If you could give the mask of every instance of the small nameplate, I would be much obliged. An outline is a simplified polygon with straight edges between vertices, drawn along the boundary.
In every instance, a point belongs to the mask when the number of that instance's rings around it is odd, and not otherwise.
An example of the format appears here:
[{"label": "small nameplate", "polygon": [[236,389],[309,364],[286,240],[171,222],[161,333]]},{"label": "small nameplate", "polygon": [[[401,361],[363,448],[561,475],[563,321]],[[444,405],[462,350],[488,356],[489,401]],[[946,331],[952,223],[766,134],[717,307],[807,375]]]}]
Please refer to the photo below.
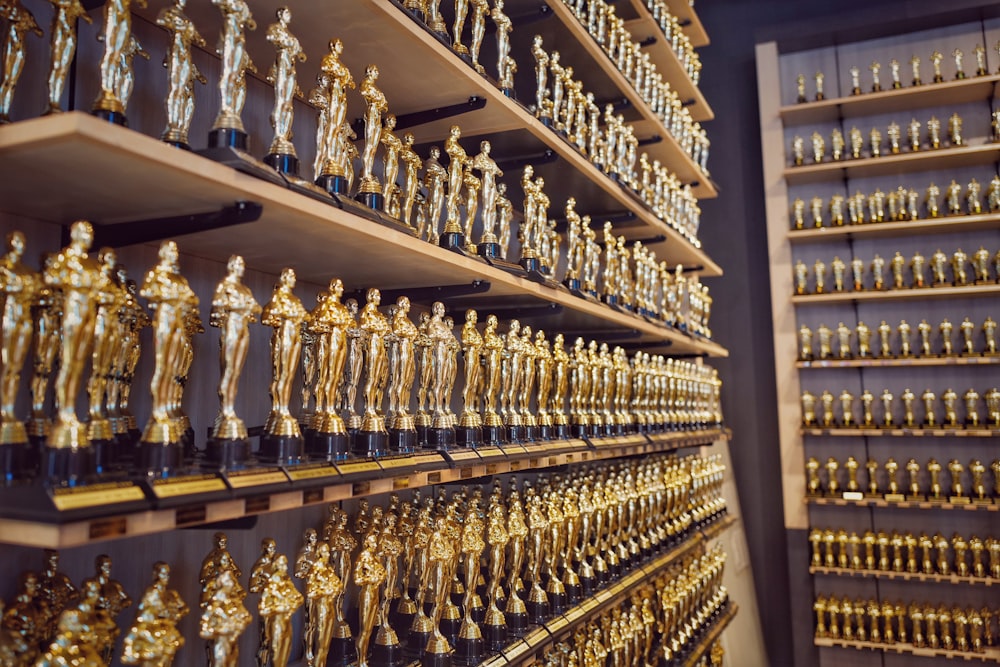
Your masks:
[{"label": "small nameplate", "polygon": [[842,494],[844,500],[856,501],[860,501],[864,499],[864,493],[857,491],[849,491]]},{"label": "small nameplate", "polygon": [[501,654],[497,654],[499,655],[494,656],[486,662],[480,663],[480,667],[500,667],[507,664],[507,659]]},{"label": "small nameplate", "polygon": [[264,486],[278,484],[284,484],[289,481],[285,473],[280,470],[270,470],[268,471],[248,471],[232,473],[227,473],[226,477],[229,484],[233,489],[239,489],[257,486]]},{"label": "small nameplate", "polygon": [[364,461],[355,461],[337,464],[339,471],[343,475],[362,473],[373,473],[382,470],[377,462],[366,460]]},{"label": "small nameplate", "polygon": [[286,471],[289,477],[293,481],[298,481],[320,479],[328,477],[339,477],[339,473],[337,472],[336,468],[328,464],[321,464],[317,465],[303,466],[289,469]]},{"label": "small nameplate", "polygon": [[503,654],[509,662],[515,660],[515,659],[524,655],[530,650],[531,646],[523,640],[520,640],[513,644],[503,648]]},{"label": "small nameplate", "polygon": [[223,491],[228,490],[223,480],[213,475],[203,475],[191,478],[154,480],[152,489],[155,496],[160,499]]},{"label": "small nameplate", "polygon": [[584,610],[582,605],[577,605],[571,609],[566,613],[564,617],[568,623],[572,623],[576,621],[581,618],[584,614]]},{"label": "small nameplate", "polygon": [[484,459],[501,458],[506,458],[506,456],[500,448],[493,446],[477,447],[475,450],[480,457]]},{"label": "small nameplate", "polygon": [[583,613],[588,613],[595,609],[598,605],[598,601],[591,596],[581,603],[580,607]]},{"label": "small nameplate", "polygon": [[971,503],[971,498],[963,496],[950,496],[949,499],[949,503],[957,505],[965,505]]},{"label": "small nameplate", "polygon": [[537,628],[526,634],[523,639],[527,646],[536,646],[549,639],[549,633],[542,627],[537,627]]},{"label": "small nameplate", "polygon": [[108,483],[70,488],[54,489],[52,501],[58,511],[66,511],[113,504],[144,500],[145,496],[140,488],[129,482]]},{"label": "small nameplate", "polygon": [[884,499],[888,502],[901,502],[905,501],[905,496],[899,493],[891,494],[884,494]]},{"label": "small nameplate", "polygon": [[380,459],[379,463],[384,470],[397,470],[401,468],[413,468],[414,463],[411,457],[401,457],[397,458]]},{"label": "small nameplate", "polygon": [[424,453],[411,456],[409,459],[412,465],[417,466],[432,464],[441,464],[443,460],[441,455],[437,453]]},{"label": "small nameplate", "polygon": [[569,622],[565,616],[560,616],[550,619],[546,623],[546,628],[550,633],[555,634],[569,626]]},{"label": "small nameplate", "polygon": [[479,456],[474,450],[459,450],[455,451],[448,451],[447,455],[452,461],[457,463],[462,462],[477,461],[481,460]]}]

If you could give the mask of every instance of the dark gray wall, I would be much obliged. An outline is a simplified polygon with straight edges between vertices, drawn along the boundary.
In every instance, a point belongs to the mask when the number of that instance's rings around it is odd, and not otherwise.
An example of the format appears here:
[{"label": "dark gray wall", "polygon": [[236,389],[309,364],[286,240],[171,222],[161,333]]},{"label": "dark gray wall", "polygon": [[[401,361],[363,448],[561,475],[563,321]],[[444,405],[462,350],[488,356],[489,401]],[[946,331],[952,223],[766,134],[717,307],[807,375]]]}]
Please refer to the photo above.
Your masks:
[{"label": "dark gray wall", "polygon": [[707,127],[713,144],[709,168],[722,193],[718,199],[703,202],[702,238],[709,254],[725,268],[724,278],[708,280],[715,302],[711,325],[716,338],[731,351],[730,359],[713,361],[723,375],[726,418],[735,433],[732,454],[755,580],[755,584],[770,665],[804,667],[818,662],[811,640],[812,618],[790,612],[790,587],[809,586],[804,535],[785,536],[776,419],[771,316],[754,49],[756,42],[778,40],[782,50],[800,49],[978,19],[980,6],[994,16],[997,3],[951,0],[944,9],[938,0],[840,0],[836,3],[819,0],[701,0],[695,5],[711,39],[711,45],[699,51],[704,63],[703,90],[717,117]]}]

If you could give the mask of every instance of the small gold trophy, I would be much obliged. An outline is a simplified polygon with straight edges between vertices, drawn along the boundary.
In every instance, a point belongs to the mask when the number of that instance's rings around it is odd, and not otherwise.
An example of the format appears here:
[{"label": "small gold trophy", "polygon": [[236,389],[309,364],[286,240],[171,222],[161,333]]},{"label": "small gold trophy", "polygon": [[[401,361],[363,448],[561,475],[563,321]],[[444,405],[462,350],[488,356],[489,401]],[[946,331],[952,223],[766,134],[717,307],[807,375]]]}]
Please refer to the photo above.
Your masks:
[{"label": "small gold trophy", "polygon": [[228,147],[245,154],[248,149],[248,136],[244,128],[241,116],[246,97],[246,87],[245,74],[247,69],[256,70],[246,51],[245,29],[256,30],[256,23],[245,0],[211,0],[222,14],[223,28],[220,38],[222,70],[219,81],[220,109],[209,135],[209,148]]},{"label": "small gold trophy", "polygon": [[409,412],[413,383],[416,373],[415,343],[420,333],[417,327],[409,318],[410,302],[407,297],[401,295],[396,301],[395,310],[390,319],[391,333],[387,338],[389,362],[389,372],[388,389],[389,398],[387,424],[390,436],[389,446],[391,451],[403,453],[412,452],[417,443],[418,434],[413,416]]},{"label": "small gold trophy", "polygon": [[45,114],[62,112],[61,102],[71,65],[74,61],[77,42],[77,19],[81,19],[89,24],[93,22],[86,9],[79,0],[48,0],[54,7],[51,31],[51,57],[47,81],[48,103]]},{"label": "small gold trophy", "polygon": [[26,35],[30,32],[39,37],[44,35],[30,11],[22,5],[21,0],[9,0],[0,10],[0,14],[7,22],[3,48],[4,59],[2,77],[0,84],[0,124],[9,123],[11,106],[16,85],[24,68],[27,49]]},{"label": "small gold trophy", "polygon": [[318,369],[315,392],[316,409],[308,425],[306,436],[306,451],[312,457],[329,460],[339,460],[346,457],[348,449],[348,434],[343,418],[337,413],[338,401],[337,391],[343,380],[350,342],[348,331],[355,320],[347,306],[341,303],[343,284],[340,279],[332,279],[327,289],[320,294],[322,298],[306,320],[304,326],[315,337],[316,345],[315,363]]},{"label": "small gold trophy", "polygon": [[188,134],[194,108],[194,82],[207,84],[207,80],[196,67],[192,59],[192,45],[205,46],[205,40],[198,32],[193,23],[183,12],[187,0],[174,0],[173,5],[163,8],[157,17],[156,23],[167,30],[170,37],[170,47],[164,59],[168,74],[168,92],[164,102],[167,120],[165,128],[161,136],[161,141],[189,151]]},{"label": "small gold trophy", "polygon": [[353,437],[352,450],[357,454],[369,456],[382,456],[388,451],[388,432],[381,406],[388,377],[388,361],[386,347],[386,338],[391,334],[391,326],[387,318],[378,310],[381,303],[381,291],[373,288],[368,290],[366,303],[360,314],[359,322],[363,345],[363,362],[365,373],[365,381],[363,389],[364,407],[364,416],[359,429]]},{"label": "small gold trophy", "polygon": [[374,171],[374,165],[383,130],[383,114],[389,110],[385,94],[376,86],[380,71],[376,65],[372,64],[366,68],[365,76],[360,85],[360,91],[365,103],[365,113],[364,117],[365,135],[364,149],[361,156],[362,162],[362,172],[356,199],[370,208],[377,210],[385,210],[385,202],[380,182]]},{"label": "small gold trophy", "polygon": [[137,617],[123,641],[123,654],[121,660],[123,664],[144,667],[170,667],[177,652],[185,643],[184,637],[177,628],[177,623],[190,611],[175,589],[169,589],[170,567],[165,562],[157,562],[152,566],[153,582],[145,591],[137,609]]},{"label": "small gold trophy", "polygon": [[295,373],[299,363],[302,345],[301,327],[307,316],[307,312],[301,302],[293,293],[296,283],[296,275],[292,268],[284,268],[269,302],[263,309],[260,323],[273,329],[270,343],[272,367],[272,377],[270,388],[272,407],[265,423],[258,456],[264,460],[281,464],[293,464],[299,462],[303,454],[304,442],[298,422],[291,414],[289,406]]},{"label": "small gold trophy", "polygon": [[[131,62],[129,51],[133,54],[141,49],[135,41],[131,33],[132,0],[106,0],[104,6],[104,26],[100,40],[104,42],[104,51],[100,65],[100,91],[92,109],[92,113],[113,123],[127,125],[123,95],[123,84],[127,81],[131,84]],[[146,7],[146,0],[134,0],[141,9]]]},{"label": "small gold trophy", "polygon": [[274,104],[270,119],[275,134],[264,162],[281,173],[288,175],[295,180],[298,176],[298,160],[294,145],[291,140],[294,109],[293,102],[294,97],[301,94],[296,78],[296,61],[305,62],[306,58],[298,39],[292,34],[289,28],[291,13],[288,7],[279,7],[276,12],[276,21],[267,28],[266,40],[276,49],[276,58],[266,78],[274,87]]}]

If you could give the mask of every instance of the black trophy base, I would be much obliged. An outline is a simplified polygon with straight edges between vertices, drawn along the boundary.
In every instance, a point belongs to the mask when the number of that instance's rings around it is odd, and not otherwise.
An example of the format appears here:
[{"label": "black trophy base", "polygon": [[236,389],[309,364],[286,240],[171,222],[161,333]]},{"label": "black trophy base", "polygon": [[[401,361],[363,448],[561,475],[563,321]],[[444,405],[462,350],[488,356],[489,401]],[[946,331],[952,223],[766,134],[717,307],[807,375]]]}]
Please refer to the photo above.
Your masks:
[{"label": "black trophy base", "polygon": [[464,234],[459,232],[445,232],[440,235],[439,242],[439,246],[443,248],[463,253],[464,255],[465,239]]},{"label": "black trophy base", "polygon": [[452,427],[437,428],[431,427],[427,433],[427,446],[432,449],[441,450],[446,450],[456,445],[456,430]]},{"label": "black trophy base", "polygon": [[124,127],[128,127],[127,119],[124,113],[116,111],[103,109],[96,109],[92,111],[92,115],[112,123]]},{"label": "black trophy base", "polygon": [[418,632],[411,629],[407,635],[406,645],[405,650],[408,655],[415,656],[423,655],[426,647],[432,636],[432,632]]},{"label": "black trophy base", "polygon": [[483,625],[482,629],[487,648],[491,652],[499,652],[508,642],[508,625]]},{"label": "black trophy base", "polygon": [[41,473],[44,478],[73,486],[94,474],[94,467],[93,452],[89,447],[75,448],[56,448],[47,447],[43,449]]},{"label": "black trophy base", "polygon": [[585,438],[589,436],[589,430],[588,425],[584,424],[574,424],[570,427],[570,431],[573,438]]},{"label": "black trophy base", "polygon": [[388,645],[376,643],[373,646],[369,662],[374,667],[397,667],[403,664],[405,660],[402,647],[398,644]]},{"label": "black trophy base", "polygon": [[[529,600],[526,604],[527,610],[527,618],[531,624],[542,625],[551,614],[550,602],[534,602]],[[507,623],[510,624],[510,618]]]},{"label": "black trophy base", "polygon": [[360,192],[354,196],[354,200],[373,210],[380,211],[384,211],[384,198],[382,194],[377,192],[372,193],[366,192]]},{"label": "black trophy base", "polygon": [[135,467],[137,471],[156,476],[167,476],[177,471],[182,466],[184,448],[181,442],[162,443],[146,442],[141,441],[137,446],[135,457]]},{"label": "black trophy base", "polygon": [[418,447],[423,448],[429,448],[428,440],[428,436],[429,426],[417,424],[416,428],[417,434],[417,439]]},{"label": "black trophy base", "polygon": [[211,438],[206,445],[206,460],[215,467],[226,470],[243,467],[250,456],[251,445],[247,439],[229,439]]},{"label": "black trophy base", "polygon": [[540,271],[541,265],[539,258],[529,257],[522,257],[518,262],[523,269],[529,273],[536,273]]},{"label": "black trophy base", "polygon": [[488,260],[494,260],[503,259],[501,253],[501,247],[499,243],[492,242],[488,243],[483,243],[477,244],[477,254],[481,257]]},{"label": "black trophy base", "polygon": [[529,619],[528,614],[523,613],[521,614],[505,612],[505,615],[507,624],[506,628],[510,635],[514,637],[522,637],[527,633],[529,625]]},{"label": "black trophy base", "polygon": [[347,433],[335,433],[311,431],[306,437],[306,453],[311,460],[338,461],[345,460],[348,454],[349,440]]},{"label": "black trophy base", "polygon": [[505,96],[512,99],[516,99],[516,95],[514,89],[510,88],[500,88],[501,93]]},{"label": "black trophy base", "polygon": [[15,480],[29,478],[32,474],[33,446],[29,443],[0,444],[0,481],[7,482]]},{"label": "black trophy base", "polygon": [[583,576],[581,573],[580,580],[580,588],[583,599],[593,595],[597,587],[597,581],[596,576]]},{"label": "black trophy base", "polygon": [[461,447],[478,447],[483,445],[483,429],[480,427],[467,427],[459,426],[455,428],[455,443]]},{"label": "black trophy base", "polygon": [[553,426],[553,434],[552,439],[557,440],[564,440],[570,438],[570,426],[567,424],[558,424]]},{"label": "black trophy base", "polygon": [[554,129],[554,124],[552,118],[549,116],[545,115],[539,117],[540,122],[545,126],[551,129]]},{"label": "black trophy base", "polygon": [[300,436],[281,436],[270,434],[265,434],[261,436],[258,458],[266,462],[281,465],[294,465],[301,462],[304,452],[304,439]]},{"label": "black trophy base", "polygon": [[563,285],[575,295],[579,295],[581,291],[581,280],[574,278],[568,278],[563,281]]},{"label": "black trophy base", "polygon": [[470,665],[476,665],[481,662],[485,649],[485,642],[482,637],[474,638],[465,638],[459,637],[455,645],[455,660],[461,664]]},{"label": "black trophy base", "polygon": [[295,156],[290,154],[280,153],[270,153],[264,157],[264,163],[271,167],[282,174],[297,177],[298,175],[299,159]]},{"label": "black trophy base", "polygon": [[245,132],[231,128],[220,128],[210,131],[208,139],[208,148],[198,151],[198,154],[242,172],[273,183],[284,186],[285,182],[283,177],[268,165],[255,158],[248,153],[248,138]]},{"label": "black trophy base", "polygon": [[506,443],[506,430],[504,426],[483,426],[481,429],[482,442],[486,445],[501,445]]},{"label": "black trophy base", "polygon": [[362,431],[360,430],[352,435],[351,450],[355,455],[366,457],[374,457],[385,456],[388,452],[388,432],[382,431]]},{"label": "black trophy base", "polygon": [[607,305],[614,307],[618,307],[618,299],[617,295],[613,294],[604,294],[602,300]]},{"label": "black trophy base", "polygon": [[507,441],[509,442],[522,442],[526,440],[527,430],[523,425],[510,425],[506,427]]},{"label": "black trophy base", "polygon": [[388,447],[391,452],[396,453],[412,453],[416,448],[418,441],[418,434],[416,429],[410,430],[404,430],[390,429],[388,439]]},{"label": "black trophy base", "polygon": [[91,439],[90,444],[93,456],[94,473],[101,474],[109,472],[113,467],[114,459],[116,452],[114,439]]},{"label": "black trophy base", "polygon": [[324,174],[315,179],[315,184],[323,189],[331,195],[348,195],[348,181],[346,176],[340,175]]},{"label": "black trophy base", "polygon": [[568,603],[568,598],[566,593],[558,593],[548,592],[549,605],[551,615],[557,615],[562,613],[566,610]]},{"label": "black trophy base", "polygon": [[353,637],[335,637],[331,642],[330,647],[328,663],[347,665],[354,662],[357,657],[356,645]]},{"label": "black trophy base", "polygon": [[437,653],[433,654],[429,653],[423,653],[420,663],[422,667],[452,667],[452,653]]},{"label": "black trophy base", "polygon": [[535,442],[539,440],[539,431],[537,425],[528,425],[523,427],[524,436],[523,436],[522,440],[526,442]]},{"label": "black trophy base", "polygon": [[193,150],[189,143],[183,141],[169,140],[164,140],[163,143],[172,146],[181,150],[189,151],[189,152]]},{"label": "black trophy base", "polygon": [[567,605],[573,605],[581,600],[583,590],[582,585],[578,583],[573,583],[575,584],[565,584],[566,592]]}]

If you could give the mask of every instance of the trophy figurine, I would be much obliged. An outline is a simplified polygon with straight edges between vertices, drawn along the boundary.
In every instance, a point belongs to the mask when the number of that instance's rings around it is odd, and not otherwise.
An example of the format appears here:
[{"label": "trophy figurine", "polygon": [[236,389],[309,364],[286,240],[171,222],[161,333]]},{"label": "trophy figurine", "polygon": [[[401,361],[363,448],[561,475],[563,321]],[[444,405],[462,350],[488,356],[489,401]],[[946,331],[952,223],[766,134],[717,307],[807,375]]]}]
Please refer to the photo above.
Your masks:
[{"label": "trophy figurine", "polygon": [[219,345],[220,377],[218,392],[220,400],[220,411],[216,419],[207,449],[208,458],[223,468],[237,467],[249,458],[250,448],[246,425],[235,413],[235,400],[240,377],[249,349],[249,325],[256,321],[261,309],[249,288],[241,282],[246,268],[242,257],[235,255],[229,258],[226,276],[218,285],[213,299],[209,325],[221,329]]},{"label": "trophy figurine", "polygon": [[[121,97],[123,77],[126,73],[123,66],[126,61],[126,52],[134,38],[131,34],[131,5],[133,0],[106,0],[104,6],[104,27],[100,38],[104,43],[104,51],[100,65],[100,91],[92,109],[92,113],[110,122],[125,126],[127,122],[125,115],[125,104]],[[146,7],[146,0],[134,0],[135,4],[142,8]]]},{"label": "trophy figurine", "polygon": [[310,100],[320,108],[316,142],[315,184],[333,195],[346,195],[350,188],[348,169],[350,158],[347,147],[354,147],[348,140],[347,133],[354,131],[345,122],[347,107],[347,90],[357,86],[349,70],[340,59],[344,45],[338,38],[329,42],[329,51],[322,60],[316,88],[310,93]]},{"label": "trophy figurine", "polygon": [[145,591],[138,605],[136,619],[124,639],[121,663],[128,665],[137,665],[141,667],[170,667],[177,652],[185,643],[183,635],[176,627],[181,618],[189,612],[187,606],[176,591],[168,588],[170,573],[170,567],[165,562],[157,562],[152,566],[153,582]]},{"label": "trophy figurine", "polygon": [[428,586],[433,595],[433,606],[430,618],[432,630],[426,645],[423,650],[422,664],[442,665],[447,663],[454,649],[440,629],[442,616],[451,591],[452,569],[457,554],[456,545],[457,539],[452,539],[448,525],[448,521],[445,516],[439,516],[435,522],[427,548],[428,569],[426,573]]},{"label": "trophy figurine", "polygon": [[355,453],[368,456],[382,456],[388,451],[388,433],[384,416],[381,412],[382,400],[388,376],[388,363],[386,349],[386,338],[390,335],[391,326],[388,320],[378,309],[381,303],[381,292],[377,289],[368,289],[366,303],[360,313],[359,322],[363,343],[363,361],[365,369],[365,383],[363,388],[364,408],[364,417],[358,431],[354,435],[352,448]]},{"label": "trophy figurine", "polygon": [[125,286],[117,281],[118,268],[116,253],[108,248],[102,248],[98,255],[101,275],[98,290],[93,353],[91,357],[91,374],[87,386],[89,401],[87,437],[91,444],[95,462],[95,471],[99,473],[106,472],[109,466],[116,462],[115,439],[114,430],[106,409],[105,396],[110,383],[109,377],[122,331],[118,325],[125,300]]},{"label": "trophy figurine", "polygon": [[481,554],[485,550],[484,525],[479,517],[480,509],[474,498],[468,507],[460,537],[460,551],[464,561],[464,583],[465,593],[462,605],[464,612],[456,643],[456,658],[466,664],[477,664],[481,661],[485,647],[485,642],[478,624],[473,616],[477,606],[481,612],[482,604],[477,591],[480,569]]},{"label": "trophy figurine", "polygon": [[[4,297],[2,322],[3,380],[0,384],[0,474],[5,480],[21,477],[28,473],[33,462],[26,426],[16,417],[15,404],[21,373],[28,354],[33,331],[32,310],[42,286],[42,276],[25,267],[21,261],[25,248],[25,240],[22,232],[13,232],[7,235],[7,253],[0,261],[0,292]],[[36,347],[42,341],[36,341]]]},{"label": "trophy figurine", "polygon": [[490,142],[483,140],[480,145],[480,153],[473,158],[470,163],[471,168],[478,170],[481,175],[482,219],[483,231],[480,243],[476,247],[477,253],[481,256],[488,259],[500,259],[500,246],[494,230],[497,222],[498,206],[497,178],[503,176],[503,172],[499,168],[494,160],[490,156],[491,146]]},{"label": "trophy figurine", "polygon": [[[507,529],[510,547],[510,562],[507,599],[504,610],[508,631],[515,637],[522,636],[527,629],[528,623],[528,615],[527,608],[520,595],[524,588],[521,576],[526,550],[525,549],[529,531],[521,500],[513,480],[512,479],[508,505],[508,518]],[[487,619],[487,633],[491,631]],[[489,611],[486,618],[489,619]]]},{"label": "trophy figurine", "polygon": [[468,155],[459,142],[461,135],[461,128],[457,125],[452,125],[449,132],[449,136],[445,143],[445,151],[449,158],[449,165],[447,171],[447,193],[445,201],[446,223],[438,242],[441,247],[460,250],[465,247],[466,241],[461,225],[460,210],[460,204],[465,166],[469,161]]},{"label": "trophy figurine", "polygon": [[253,66],[246,52],[245,29],[256,30],[256,24],[245,0],[212,0],[212,4],[219,8],[223,19],[223,30],[220,38],[222,70],[219,81],[220,109],[211,129],[208,142],[210,148],[230,148],[242,153],[248,151],[248,136],[244,128],[241,117],[245,98],[245,71]]},{"label": "trophy figurine", "polygon": [[477,311],[470,309],[466,311],[466,320],[461,333],[465,379],[463,393],[463,407],[456,430],[456,445],[474,447],[482,443],[482,420],[476,408],[478,390],[481,383],[481,359],[484,341],[477,328]]},{"label": "trophy figurine", "polygon": [[236,667],[239,663],[239,638],[252,619],[251,615],[242,602],[244,594],[232,570],[224,570],[208,583],[209,596],[203,603],[203,610],[199,627],[199,636],[209,642],[207,649],[212,667]]},{"label": "trophy figurine", "polygon": [[412,389],[416,369],[415,350],[415,342],[419,334],[419,330],[408,317],[410,310],[410,301],[406,296],[402,296],[397,299],[395,312],[390,319],[391,333],[386,339],[388,343],[389,371],[388,391],[389,401],[387,421],[390,438],[390,450],[400,452],[412,452],[417,442],[417,430],[413,416],[409,412]]},{"label": "trophy figurine", "polygon": [[89,23],[93,21],[79,0],[48,0],[54,7],[54,11],[51,30],[51,58],[47,82],[48,102],[45,115],[62,112],[61,102],[71,65],[74,61],[77,42],[77,18]]},{"label": "trophy figurine", "polygon": [[368,667],[368,646],[373,634],[379,615],[379,589],[386,578],[386,571],[376,555],[378,544],[378,534],[374,530],[365,536],[363,545],[355,564],[353,580],[358,589],[359,622],[356,640],[357,662],[358,667]]},{"label": "trophy figurine", "polygon": [[284,465],[298,463],[303,454],[304,440],[297,420],[291,414],[289,406],[295,373],[299,363],[302,345],[301,327],[308,314],[301,302],[293,293],[297,276],[292,268],[284,268],[270,300],[263,310],[260,323],[273,329],[270,342],[272,373],[269,393],[272,401],[272,408],[265,422],[258,455],[262,459]]},{"label": "trophy figurine", "polygon": [[495,26],[497,45],[497,80],[500,84],[501,92],[508,97],[512,97],[514,93],[513,88],[513,70],[516,70],[516,65],[510,55],[510,34],[513,28],[512,20],[504,13],[504,0],[495,0],[493,8],[490,12],[490,16]]},{"label": "trophy figurine", "polygon": [[9,0],[0,7],[0,16],[7,21],[3,44],[3,71],[0,83],[0,124],[10,123],[10,110],[16,85],[24,68],[27,49],[26,35],[30,32],[39,37],[44,35],[30,11],[22,5],[21,0]]},{"label": "trophy figurine", "polygon": [[343,419],[337,412],[337,391],[343,381],[349,346],[348,330],[354,322],[354,317],[347,306],[342,303],[343,285],[341,279],[333,279],[323,294],[323,299],[306,319],[305,327],[315,337],[317,376],[315,392],[316,409],[309,424],[306,437],[306,452],[312,457],[317,457],[328,461],[346,458],[348,449],[348,433]]},{"label": "trophy figurine", "polygon": [[379,74],[378,67],[373,64],[367,67],[364,78],[360,85],[360,91],[365,103],[364,125],[365,129],[365,143],[362,155],[362,173],[356,200],[371,208],[377,210],[384,210],[385,202],[380,182],[374,172],[374,164],[383,131],[382,116],[388,109],[386,97],[376,84]]},{"label": "trophy figurine", "polygon": [[497,400],[501,387],[501,369],[505,346],[503,338],[497,333],[498,323],[496,316],[492,314],[488,316],[482,338],[481,357],[485,365],[480,372],[482,380],[481,400],[482,424],[481,430],[484,443],[490,445],[500,444],[506,440],[503,421],[497,411]]},{"label": "trophy figurine", "polygon": [[287,667],[292,645],[292,615],[303,605],[304,598],[294,585],[288,573],[287,556],[277,555],[270,567],[262,592],[258,608],[263,628],[263,635],[267,641],[267,654],[270,658],[270,663],[275,667]]},{"label": "trophy figurine", "polygon": [[402,663],[402,646],[395,631],[390,624],[390,606],[394,598],[398,596],[399,558],[404,549],[404,541],[414,530],[413,526],[409,525],[411,509],[410,504],[404,504],[401,508],[402,515],[398,519],[396,514],[390,511],[386,516],[382,530],[378,540],[378,554],[381,558],[385,573],[384,592],[379,610],[377,623],[379,627],[372,653],[371,661],[375,664],[390,667]]},{"label": "trophy figurine", "polygon": [[305,62],[306,57],[297,38],[290,32],[289,25],[291,18],[291,12],[288,7],[279,7],[276,13],[277,21],[268,27],[266,37],[276,50],[276,59],[265,79],[274,86],[274,104],[270,119],[275,134],[264,162],[281,173],[296,177],[298,173],[298,160],[294,145],[291,140],[293,116],[294,112],[293,99],[296,94],[301,94],[296,79],[296,61]]},{"label": "trophy figurine", "polygon": [[203,47],[206,42],[183,11],[187,0],[174,0],[174,4],[161,10],[156,20],[157,25],[165,28],[170,36],[170,46],[164,60],[168,73],[168,91],[165,101],[167,123],[160,140],[179,148],[190,150],[188,135],[194,107],[194,81],[207,84],[207,79],[199,72],[192,60],[192,44]]},{"label": "trophy figurine", "polygon": [[452,365],[455,361],[452,352],[452,344],[455,339],[445,317],[444,303],[436,302],[432,306],[432,313],[427,329],[430,345],[430,358],[431,374],[429,390],[429,407],[432,419],[428,434],[428,446],[435,449],[447,449],[455,443],[455,430],[449,414]]}]

